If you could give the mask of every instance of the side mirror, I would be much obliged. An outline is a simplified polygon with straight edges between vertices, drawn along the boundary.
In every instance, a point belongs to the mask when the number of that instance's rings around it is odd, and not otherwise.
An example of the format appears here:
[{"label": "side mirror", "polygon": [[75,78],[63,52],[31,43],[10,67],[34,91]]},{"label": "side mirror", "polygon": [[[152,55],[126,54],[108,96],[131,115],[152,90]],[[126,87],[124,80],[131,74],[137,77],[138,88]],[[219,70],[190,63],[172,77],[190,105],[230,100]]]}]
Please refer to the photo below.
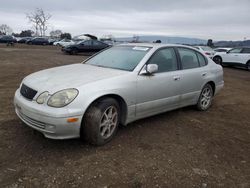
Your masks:
[{"label": "side mirror", "polygon": [[141,75],[152,75],[152,74],[157,72],[158,70],[158,65],[156,64],[147,64],[147,66],[146,64],[141,72]]}]

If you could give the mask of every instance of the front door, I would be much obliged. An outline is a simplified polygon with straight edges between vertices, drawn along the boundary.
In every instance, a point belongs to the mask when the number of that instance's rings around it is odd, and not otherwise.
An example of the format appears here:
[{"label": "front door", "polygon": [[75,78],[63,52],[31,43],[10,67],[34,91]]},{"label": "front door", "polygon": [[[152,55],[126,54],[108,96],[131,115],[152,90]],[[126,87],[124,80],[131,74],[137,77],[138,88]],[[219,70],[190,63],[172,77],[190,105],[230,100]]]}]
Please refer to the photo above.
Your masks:
[{"label": "front door", "polygon": [[177,61],[177,57],[174,48],[164,48],[157,51],[150,59],[147,64],[158,64],[158,72],[151,75],[138,75],[137,84],[136,109],[136,118],[144,117],[152,115],[170,110],[179,107],[180,91],[180,75],[179,77],[180,72]]}]

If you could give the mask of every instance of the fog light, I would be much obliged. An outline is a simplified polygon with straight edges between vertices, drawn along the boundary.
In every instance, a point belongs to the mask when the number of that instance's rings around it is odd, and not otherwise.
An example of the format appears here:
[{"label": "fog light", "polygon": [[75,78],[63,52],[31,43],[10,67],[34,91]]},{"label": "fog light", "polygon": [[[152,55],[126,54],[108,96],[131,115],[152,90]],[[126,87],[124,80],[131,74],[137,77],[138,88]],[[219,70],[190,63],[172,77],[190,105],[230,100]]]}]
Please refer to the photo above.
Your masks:
[{"label": "fog light", "polygon": [[67,121],[69,123],[77,122],[79,118],[68,118]]}]

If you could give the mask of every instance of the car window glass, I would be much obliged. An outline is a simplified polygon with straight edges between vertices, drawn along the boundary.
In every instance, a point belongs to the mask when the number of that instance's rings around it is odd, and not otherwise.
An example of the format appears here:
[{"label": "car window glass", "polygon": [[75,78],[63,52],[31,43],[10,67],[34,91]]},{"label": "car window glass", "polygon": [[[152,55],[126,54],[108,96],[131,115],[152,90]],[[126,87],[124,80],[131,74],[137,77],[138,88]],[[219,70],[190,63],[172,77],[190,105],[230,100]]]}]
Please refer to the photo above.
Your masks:
[{"label": "car window glass", "polygon": [[206,60],[204,56],[199,53],[197,53],[198,58],[200,65],[201,66],[205,66],[206,64]]},{"label": "car window glass", "polygon": [[92,41],[88,40],[90,41],[86,41],[82,43],[87,46],[88,46],[92,45]]},{"label": "car window glass", "polygon": [[241,53],[250,53],[250,48],[244,48]]},{"label": "car window glass", "polygon": [[240,53],[242,49],[240,48],[237,48],[230,50],[229,53]]},{"label": "car window glass", "polygon": [[102,43],[98,41],[93,41],[93,45],[97,46],[102,45]]},{"label": "car window glass", "polygon": [[103,67],[125,70],[130,71],[134,70],[134,69],[151,48],[149,47],[129,46],[117,46],[108,49],[98,54],[92,58],[87,61],[86,64],[88,64]]},{"label": "car window glass", "polygon": [[163,72],[174,71],[178,69],[177,64],[177,60],[175,52],[173,48],[166,48],[164,49],[158,50],[152,57],[149,61],[148,64],[157,64],[158,66],[158,72]]},{"label": "car window glass", "polygon": [[198,59],[196,55],[195,51],[194,51],[190,49],[182,48],[178,48],[178,49],[180,56],[183,70],[184,69],[188,69],[195,68],[199,67],[199,64]]}]

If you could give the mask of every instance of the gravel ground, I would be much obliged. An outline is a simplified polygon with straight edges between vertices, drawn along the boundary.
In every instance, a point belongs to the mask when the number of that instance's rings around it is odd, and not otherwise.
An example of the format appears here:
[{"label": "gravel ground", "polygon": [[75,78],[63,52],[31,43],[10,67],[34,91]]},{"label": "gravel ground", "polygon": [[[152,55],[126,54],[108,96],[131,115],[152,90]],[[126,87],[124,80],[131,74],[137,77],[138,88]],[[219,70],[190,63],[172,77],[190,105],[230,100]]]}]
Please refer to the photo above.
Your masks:
[{"label": "gravel ground", "polygon": [[13,96],[23,77],[35,71],[51,67],[80,62],[87,57],[81,55],[73,56],[62,54],[59,48],[51,46],[38,46],[18,45],[11,47],[0,45],[0,157],[0,187],[108,187],[233,187],[245,188],[250,187],[250,102],[250,72],[241,69],[229,68],[224,68],[225,87],[214,99],[212,107],[206,112],[200,112],[191,107],[184,108],[141,120],[120,128],[115,138],[105,146],[99,147],[94,147],[87,144],[78,139],[57,141],[47,139],[22,123],[15,114],[13,104]]}]

